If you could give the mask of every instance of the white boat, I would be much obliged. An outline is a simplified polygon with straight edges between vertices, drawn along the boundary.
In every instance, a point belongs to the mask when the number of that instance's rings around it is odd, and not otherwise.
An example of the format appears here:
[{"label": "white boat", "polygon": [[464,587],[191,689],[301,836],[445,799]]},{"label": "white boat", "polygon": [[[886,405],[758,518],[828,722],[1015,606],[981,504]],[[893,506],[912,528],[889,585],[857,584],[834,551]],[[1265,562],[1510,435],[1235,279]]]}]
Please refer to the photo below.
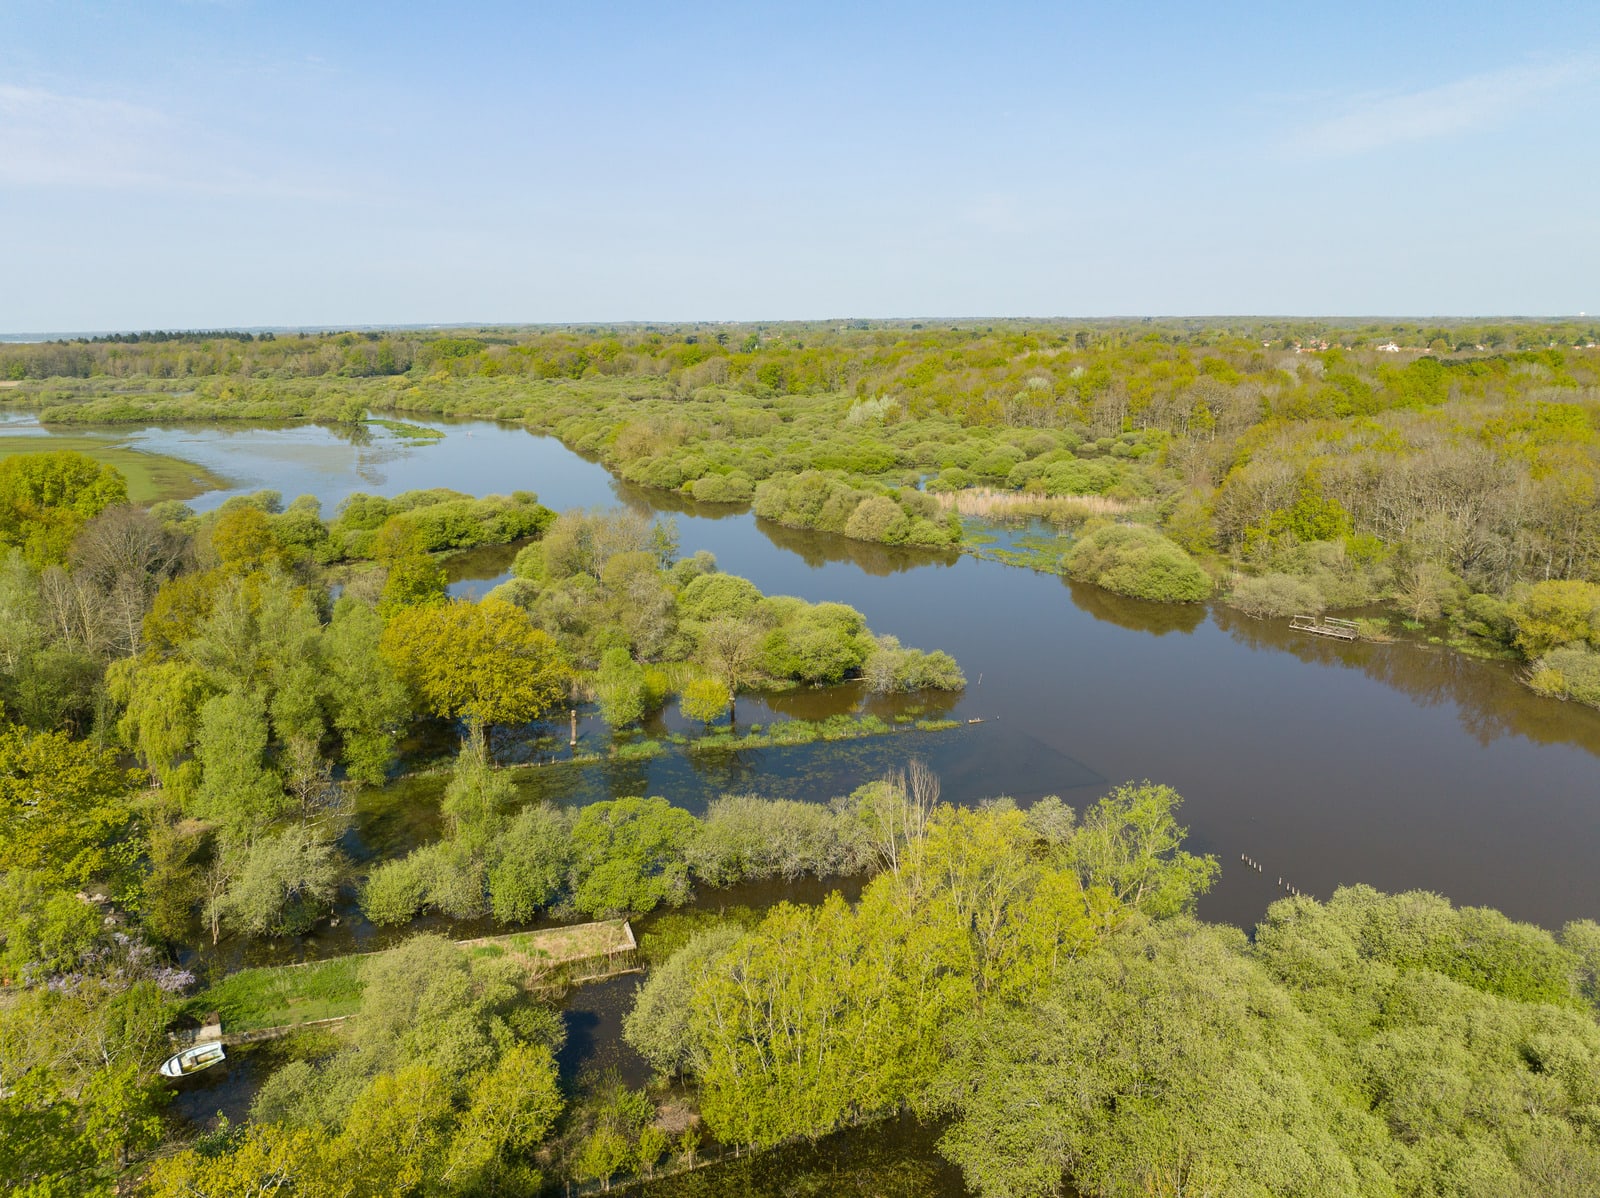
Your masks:
[{"label": "white boat", "polygon": [[158,1068],[161,1075],[171,1078],[180,1078],[201,1071],[225,1060],[226,1056],[222,1042],[208,1042],[194,1045],[170,1057]]}]

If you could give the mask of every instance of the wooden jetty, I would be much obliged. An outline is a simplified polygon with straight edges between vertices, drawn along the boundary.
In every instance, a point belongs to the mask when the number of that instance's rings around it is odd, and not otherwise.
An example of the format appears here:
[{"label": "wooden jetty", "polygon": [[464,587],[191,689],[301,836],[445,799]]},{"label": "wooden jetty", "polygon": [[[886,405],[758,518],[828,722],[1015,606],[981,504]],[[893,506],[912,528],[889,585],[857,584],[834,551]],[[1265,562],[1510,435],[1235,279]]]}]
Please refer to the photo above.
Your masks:
[{"label": "wooden jetty", "polygon": [[1360,628],[1355,622],[1336,618],[1305,615],[1296,615],[1290,619],[1290,628],[1347,641],[1359,640]]}]

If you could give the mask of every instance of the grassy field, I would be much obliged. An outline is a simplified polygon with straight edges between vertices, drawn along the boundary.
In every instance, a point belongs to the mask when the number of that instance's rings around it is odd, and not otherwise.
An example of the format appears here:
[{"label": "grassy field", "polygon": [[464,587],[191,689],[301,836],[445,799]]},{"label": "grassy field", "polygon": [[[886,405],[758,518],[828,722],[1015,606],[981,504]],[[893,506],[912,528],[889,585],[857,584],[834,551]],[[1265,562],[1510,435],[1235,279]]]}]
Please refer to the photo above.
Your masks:
[{"label": "grassy field", "polygon": [[25,436],[0,436],[0,459],[19,453],[65,451],[78,452],[118,469],[127,480],[130,500],[135,503],[144,504],[167,500],[185,500],[209,491],[226,487],[230,482],[199,465],[169,456],[149,453],[102,438],[75,435]]},{"label": "grassy field", "polygon": [[219,1012],[224,1030],[230,1033],[295,1024],[352,1014],[359,1008],[362,990],[360,971],[363,957],[349,956],[304,965],[252,968],[228,976],[218,984],[186,1000],[185,1011],[201,1019],[207,1012]]},{"label": "grassy field", "polygon": [[[363,985],[360,969],[370,954],[357,954],[300,965],[249,968],[235,973],[184,1001],[183,1011],[201,1021],[209,1012],[217,1011],[226,1034],[305,1023],[354,1014],[360,1007]],[[627,921],[620,919],[461,941],[459,945],[473,956],[509,956],[535,975],[557,966],[593,959],[606,959],[637,947]]]},{"label": "grassy field", "polygon": [[474,955],[491,956],[509,954],[533,968],[569,963],[629,951],[636,946],[626,920],[610,920],[459,942]]}]

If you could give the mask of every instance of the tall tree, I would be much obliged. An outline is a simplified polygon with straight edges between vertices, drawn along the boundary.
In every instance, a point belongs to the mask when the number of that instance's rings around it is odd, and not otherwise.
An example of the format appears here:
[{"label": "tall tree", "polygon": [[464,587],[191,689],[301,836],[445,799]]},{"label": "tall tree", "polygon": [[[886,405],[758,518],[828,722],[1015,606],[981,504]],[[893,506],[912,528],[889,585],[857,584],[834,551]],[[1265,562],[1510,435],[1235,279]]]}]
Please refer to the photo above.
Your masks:
[{"label": "tall tree", "polygon": [[118,471],[74,451],[14,454],[0,461],[0,546],[18,546],[30,564],[37,568],[64,561],[73,539],[84,523],[111,505],[127,502],[127,483]]},{"label": "tall tree", "polygon": [[135,777],[117,767],[115,754],[56,732],[31,732],[10,724],[0,724],[0,869],[36,870],[58,884],[79,884],[117,864],[117,850],[113,841],[132,819],[125,797]]},{"label": "tall tree", "polygon": [[464,719],[470,726],[528,722],[555,708],[568,694],[570,674],[552,637],[534,626],[526,611],[491,596],[477,603],[461,602],[402,609],[392,617],[380,641],[384,655],[421,698],[428,711],[440,717]]}]

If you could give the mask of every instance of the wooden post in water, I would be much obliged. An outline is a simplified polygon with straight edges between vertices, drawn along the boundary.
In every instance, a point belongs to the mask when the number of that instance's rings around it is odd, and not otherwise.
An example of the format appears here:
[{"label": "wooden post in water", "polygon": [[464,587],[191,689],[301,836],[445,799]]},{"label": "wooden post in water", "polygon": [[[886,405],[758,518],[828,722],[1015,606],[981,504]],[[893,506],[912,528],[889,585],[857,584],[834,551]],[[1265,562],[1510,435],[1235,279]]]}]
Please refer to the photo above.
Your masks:
[{"label": "wooden post in water", "polygon": [[571,730],[570,745],[575,748],[577,742],[577,719],[575,709],[570,709]]}]

